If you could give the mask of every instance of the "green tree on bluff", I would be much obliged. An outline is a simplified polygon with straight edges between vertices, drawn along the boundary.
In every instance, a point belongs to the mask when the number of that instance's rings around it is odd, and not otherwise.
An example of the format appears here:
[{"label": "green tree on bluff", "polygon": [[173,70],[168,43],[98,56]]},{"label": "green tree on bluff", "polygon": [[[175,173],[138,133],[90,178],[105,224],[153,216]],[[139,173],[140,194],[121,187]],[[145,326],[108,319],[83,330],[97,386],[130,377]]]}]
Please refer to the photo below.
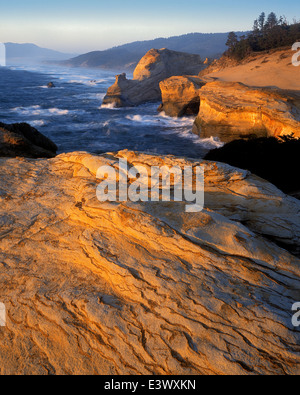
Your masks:
[{"label": "green tree on bluff", "polygon": [[255,36],[259,35],[260,30],[259,25],[259,23],[257,19],[254,21],[253,30],[253,34],[257,35]]},{"label": "green tree on bluff", "polygon": [[238,37],[235,32],[230,32],[228,36],[227,43],[226,41],[226,46],[230,47],[229,48],[229,51],[232,51],[234,49],[238,42]]},{"label": "green tree on bluff", "polygon": [[262,32],[263,31],[265,26],[265,22],[266,16],[264,12],[262,12],[258,19],[258,24],[259,30]]},{"label": "green tree on bluff", "polygon": [[272,29],[279,24],[279,22],[275,13],[273,12],[271,12],[268,17],[267,19],[266,26],[265,24],[266,29],[270,30]]},{"label": "green tree on bluff", "polygon": [[254,51],[258,52],[291,45],[295,42],[300,40],[300,23],[295,20],[293,24],[289,24],[284,16],[278,18],[274,12],[270,13],[267,18],[264,12],[254,21],[253,30],[246,37],[242,35],[239,39],[234,32],[229,33],[228,39],[226,44],[228,47],[227,55],[236,59],[240,60],[244,58],[249,54]]}]

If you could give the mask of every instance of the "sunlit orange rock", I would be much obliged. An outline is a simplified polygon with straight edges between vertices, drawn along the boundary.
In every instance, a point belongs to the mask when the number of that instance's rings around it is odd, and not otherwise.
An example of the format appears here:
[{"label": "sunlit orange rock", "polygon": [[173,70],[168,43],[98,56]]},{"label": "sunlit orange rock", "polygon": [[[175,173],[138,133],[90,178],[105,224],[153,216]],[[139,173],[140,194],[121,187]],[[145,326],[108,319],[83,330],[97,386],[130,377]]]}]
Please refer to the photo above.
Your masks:
[{"label": "sunlit orange rock", "polygon": [[205,83],[197,76],[175,76],[160,82],[160,88],[162,96],[162,104],[158,110],[163,111],[169,116],[176,117],[180,117],[184,115],[194,115],[199,113],[200,100],[199,91]]},{"label": "sunlit orange rock", "polygon": [[202,137],[217,136],[223,141],[227,142],[235,139],[253,135],[257,137],[276,136],[280,136],[293,134],[297,137],[300,137],[300,95],[296,92],[288,91],[272,88],[258,88],[250,87],[240,83],[215,81],[208,83],[200,89],[200,109],[194,125],[193,131]]},{"label": "sunlit orange rock", "polygon": [[0,358],[1,374],[264,374],[299,374],[299,333],[292,325],[292,305],[299,297],[300,260],[287,250],[294,252],[300,244],[300,202],[284,194],[267,182],[245,171],[215,162],[205,162],[205,208],[203,212],[191,214],[185,213],[185,202],[149,203],[100,203],[96,197],[96,188],[100,181],[95,175],[99,166],[110,165],[118,169],[119,158],[126,159],[130,165],[164,166],[196,166],[199,162],[124,151],[95,157],[85,153],[71,153],[48,160],[0,159],[0,236],[0,300],[7,308],[7,327],[0,327]]},{"label": "sunlit orange rock", "polygon": [[147,102],[161,101],[161,93],[159,87],[160,82],[172,76],[187,74],[198,74],[204,67],[203,62],[200,56],[191,54],[173,51],[164,48],[159,50],[155,49],[150,50],[140,61],[135,70],[133,76],[133,80],[128,80],[124,74],[116,76],[116,81],[114,85],[109,88],[103,101],[103,105],[114,105],[118,107],[135,106]]}]

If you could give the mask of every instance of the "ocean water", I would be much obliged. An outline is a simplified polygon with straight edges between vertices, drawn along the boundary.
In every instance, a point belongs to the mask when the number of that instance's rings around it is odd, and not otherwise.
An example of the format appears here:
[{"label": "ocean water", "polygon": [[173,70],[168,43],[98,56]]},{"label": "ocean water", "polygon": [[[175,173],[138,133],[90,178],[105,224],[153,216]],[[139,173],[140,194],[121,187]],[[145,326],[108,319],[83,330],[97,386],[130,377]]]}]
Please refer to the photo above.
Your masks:
[{"label": "ocean water", "polygon": [[[168,117],[163,113],[157,113],[158,103],[152,103],[133,108],[127,108],[117,109],[110,106],[102,106],[102,102],[108,87],[114,83],[116,72],[90,69],[73,69],[50,65],[41,65],[37,66],[12,66],[8,68],[0,68],[0,122],[8,123],[27,122],[58,144],[59,152],[85,151],[97,154],[125,149],[158,154],[169,154],[194,158],[202,158],[207,151],[223,144],[213,138],[202,139],[191,133],[194,117],[187,117],[176,119]],[[54,82],[55,88],[47,88],[48,82]]]}]

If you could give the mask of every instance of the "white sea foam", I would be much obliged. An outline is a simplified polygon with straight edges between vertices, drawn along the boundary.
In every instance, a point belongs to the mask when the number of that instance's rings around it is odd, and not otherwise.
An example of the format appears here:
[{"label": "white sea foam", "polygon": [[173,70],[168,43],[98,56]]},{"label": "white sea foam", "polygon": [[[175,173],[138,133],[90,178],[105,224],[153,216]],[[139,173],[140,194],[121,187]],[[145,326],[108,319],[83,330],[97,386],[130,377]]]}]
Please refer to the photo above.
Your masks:
[{"label": "white sea foam", "polygon": [[210,150],[215,148],[219,148],[223,146],[225,144],[221,141],[220,141],[218,137],[214,137],[212,136],[208,138],[202,138],[192,132],[191,128],[183,128],[185,129],[179,128],[177,129],[175,128],[172,129],[163,133],[165,134],[174,135],[174,134],[184,138],[189,139],[195,144],[201,145],[204,149]]},{"label": "white sea foam", "polygon": [[163,134],[175,135],[189,139],[195,144],[201,145],[204,149],[208,149],[208,150],[221,147],[224,145],[217,137],[212,137],[204,139],[193,133],[192,132],[192,126],[194,122],[194,117],[190,117],[174,118],[168,116],[163,112],[158,115],[151,116],[147,115],[129,115],[124,118],[129,121],[143,124],[147,126],[152,125],[159,125],[169,128],[163,131]]},{"label": "white sea foam", "polygon": [[34,120],[36,121],[32,121],[30,122],[31,126],[36,127],[40,127],[45,125],[47,123],[43,120]]},{"label": "white sea foam", "polygon": [[210,136],[212,137],[203,139],[199,138],[200,141],[199,142],[204,148],[209,149],[220,148],[224,146],[225,144],[216,137]]},{"label": "white sea foam", "polygon": [[132,122],[135,122],[147,125],[160,125],[170,127],[180,128],[193,125],[194,119],[193,117],[174,118],[166,116],[165,113],[159,113],[161,114],[150,116],[152,115],[128,115],[126,116],[126,120],[128,120]]},{"label": "white sea foam", "polygon": [[181,124],[193,124],[195,119],[195,117],[191,116],[187,117],[183,117],[179,118],[167,116],[165,113],[166,112],[161,112],[158,116],[166,120],[172,124],[172,123]]},{"label": "white sea foam", "polygon": [[[50,88],[46,85],[42,86],[38,86],[38,88],[43,89],[64,89],[64,87],[59,87],[55,86],[51,88]],[[30,89],[32,89],[31,87]]]},{"label": "white sea foam", "polygon": [[54,108],[47,109],[43,109],[38,105],[35,106],[25,107],[18,107],[11,109],[11,111],[19,114],[25,116],[43,116],[47,117],[52,116],[61,116],[71,114],[81,114],[85,112],[82,110],[70,110]]},{"label": "white sea foam", "polygon": [[62,77],[60,77],[60,80],[62,80],[68,83],[73,84],[79,84],[91,86],[96,86],[99,84],[107,82],[107,80],[105,79],[91,79],[91,77],[83,76],[72,76],[70,80],[70,78]]},{"label": "white sea foam", "polygon": [[106,109],[115,110],[119,110],[119,108],[115,106],[117,105],[114,103],[110,103],[108,104],[103,104],[98,108],[101,109]]}]

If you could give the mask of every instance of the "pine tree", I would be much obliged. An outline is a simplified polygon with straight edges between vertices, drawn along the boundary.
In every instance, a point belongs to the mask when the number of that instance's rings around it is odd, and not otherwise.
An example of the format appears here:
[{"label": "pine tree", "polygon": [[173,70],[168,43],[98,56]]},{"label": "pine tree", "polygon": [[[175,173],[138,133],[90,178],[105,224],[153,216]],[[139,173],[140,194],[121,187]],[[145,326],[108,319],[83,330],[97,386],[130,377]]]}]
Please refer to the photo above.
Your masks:
[{"label": "pine tree", "polygon": [[230,32],[228,36],[227,43],[226,41],[226,46],[230,47],[229,48],[229,51],[235,50],[234,49],[238,42],[238,38],[236,34],[237,33],[231,32]]},{"label": "pine tree", "polygon": [[257,21],[257,18],[254,22],[252,34],[251,32],[250,35],[250,36],[254,35],[252,36],[257,37],[259,34],[260,32],[258,19]]},{"label": "pine tree", "polygon": [[263,31],[265,26],[265,22],[266,16],[264,12],[262,12],[258,19],[258,24],[260,31]]},{"label": "pine tree", "polygon": [[295,21],[291,25],[284,16],[278,18],[274,12],[270,13],[267,18],[264,12],[259,17],[259,18],[254,21],[253,30],[245,36],[238,37],[234,32],[229,33],[227,42],[226,44],[229,48],[226,55],[239,60],[244,58],[254,51],[258,52],[292,45],[294,42],[299,41],[300,33],[300,22]]},{"label": "pine tree", "polygon": [[268,17],[267,20],[267,21],[266,25],[267,29],[271,30],[272,29],[276,26],[278,25],[278,20],[276,14],[273,12],[271,12]]}]

